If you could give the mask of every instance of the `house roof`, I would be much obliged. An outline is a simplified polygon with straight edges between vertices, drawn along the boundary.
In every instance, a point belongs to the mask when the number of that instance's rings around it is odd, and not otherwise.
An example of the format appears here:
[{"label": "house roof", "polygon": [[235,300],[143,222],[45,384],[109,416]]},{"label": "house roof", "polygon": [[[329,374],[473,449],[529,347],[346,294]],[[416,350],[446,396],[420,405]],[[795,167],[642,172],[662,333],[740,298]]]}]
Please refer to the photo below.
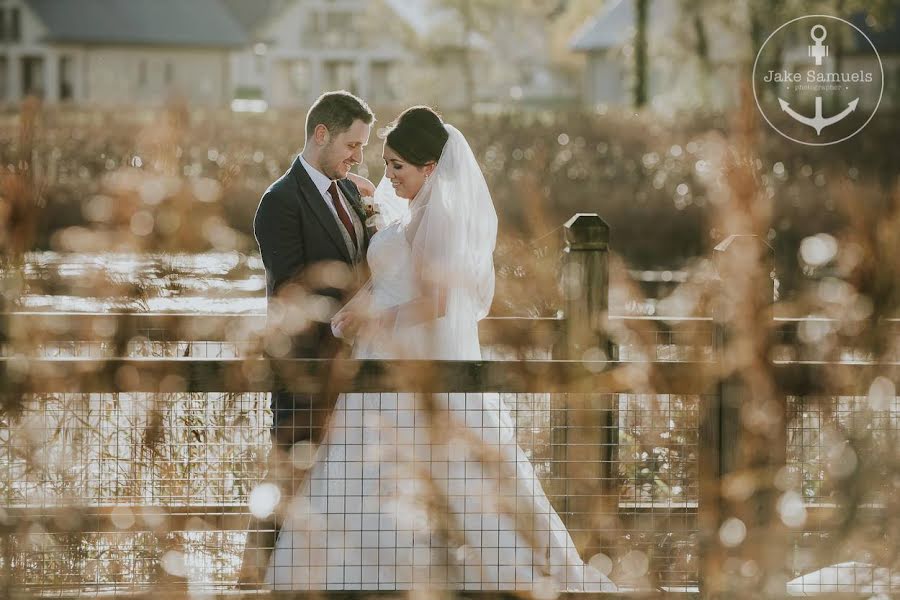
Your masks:
[{"label": "house roof", "polygon": [[[591,20],[571,39],[570,46],[572,50],[583,52],[621,46],[628,42],[634,31],[635,21],[635,0],[609,0],[601,11]],[[877,23],[865,12],[855,13],[848,19],[866,34],[880,53],[900,53],[900,9],[896,9],[886,23]],[[666,27],[676,15],[672,12],[674,3],[669,0],[651,0],[649,21],[651,28]]]},{"label": "house roof", "polygon": [[[454,9],[426,0],[385,0],[388,8],[408,25],[419,38],[428,40],[430,44],[436,47],[446,46],[450,47],[459,46],[463,40],[463,25],[458,14]],[[468,45],[477,50],[488,50],[491,46],[490,42],[482,35],[477,32],[471,32],[468,41]]]},{"label": "house roof", "polygon": [[267,23],[269,19],[283,12],[293,0],[220,0],[248,35],[252,35],[258,28]]},{"label": "house roof", "polygon": [[[571,40],[570,45],[571,50],[584,52],[617,47],[626,44],[633,35],[636,21],[635,0],[609,0],[601,11],[580,30]],[[676,8],[675,3],[670,0],[650,0],[648,23],[651,30],[664,29],[672,25]]]},{"label": "house roof", "polygon": [[220,0],[79,0],[75,2],[68,0],[24,0],[47,29],[47,41],[75,43],[181,46],[202,47],[236,47],[246,45],[248,36],[234,17]]},{"label": "house roof", "polygon": [[428,10],[435,8],[429,6],[421,0],[386,0],[387,7],[391,9],[396,16],[406,22],[415,32],[418,36],[424,36],[428,34],[430,30],[447,14],[439,14],[450,12],[446,9]]}]

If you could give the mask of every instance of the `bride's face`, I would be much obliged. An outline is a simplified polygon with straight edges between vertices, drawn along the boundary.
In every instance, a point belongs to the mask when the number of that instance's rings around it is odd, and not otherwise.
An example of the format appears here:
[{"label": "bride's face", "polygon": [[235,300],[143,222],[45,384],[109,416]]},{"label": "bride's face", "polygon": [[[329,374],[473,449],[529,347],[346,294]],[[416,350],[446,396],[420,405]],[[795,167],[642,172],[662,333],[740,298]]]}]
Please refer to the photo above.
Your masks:
[{"label": "bride's face", "polygon": [[433,163],[420,167],[407,162],[389,146],[385,145],[383,153],[383,157],[385,164],[385,175],[391,182],[397,195],[402,198],[413,200],[423,185],[427,177],[433,170],[435,165]]}]

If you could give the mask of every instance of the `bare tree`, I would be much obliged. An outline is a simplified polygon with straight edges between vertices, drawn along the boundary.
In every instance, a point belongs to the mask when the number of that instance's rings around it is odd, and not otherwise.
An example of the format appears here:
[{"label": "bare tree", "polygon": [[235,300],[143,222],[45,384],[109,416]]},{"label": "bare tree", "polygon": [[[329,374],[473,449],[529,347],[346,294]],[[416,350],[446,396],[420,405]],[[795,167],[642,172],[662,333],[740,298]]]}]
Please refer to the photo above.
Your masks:
[{"label": "bare tree", "polygon": [[636,109],[646,105],[648,93],[648,47],[647,34],[650,4],[650,0],[633,0],[635,4],[635,29],[634,52],[634,74],[633,103]]}]

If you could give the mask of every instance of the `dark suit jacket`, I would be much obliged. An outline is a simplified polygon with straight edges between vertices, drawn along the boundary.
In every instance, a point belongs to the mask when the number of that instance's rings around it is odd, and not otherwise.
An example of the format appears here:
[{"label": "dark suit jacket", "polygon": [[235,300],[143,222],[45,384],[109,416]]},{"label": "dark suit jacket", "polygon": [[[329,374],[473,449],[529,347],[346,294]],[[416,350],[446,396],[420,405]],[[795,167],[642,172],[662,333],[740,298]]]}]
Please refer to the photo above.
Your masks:
[{"label": "dark suit jacket", "polygon": [[[289,170],[269,187],[262,197],[254,219],[254,231],[266,273],[266,287],[269,304],[287,282],[297,282],[311,293],[332,297],[342,303],[355,291],[352,286],[348,289],[332,287],[320,278],[315,278],[309,267],[324,263],[343,263],[352,269],[352,260],[339,229],[339,224],[297,156]],[[341,344],[331,334],[330,322],[314,324],[293,340],[293,355],[298,358],[333,358]],[[348,203],[364,223],[366,219],[357,187],[347,179],[336,182]],[[284,411],[294,410],[300,395],[279,392],[271,395],[276,426]],[[370,235],[368,229],[364,228],[365,232],[362,251],[364,258]]]}]

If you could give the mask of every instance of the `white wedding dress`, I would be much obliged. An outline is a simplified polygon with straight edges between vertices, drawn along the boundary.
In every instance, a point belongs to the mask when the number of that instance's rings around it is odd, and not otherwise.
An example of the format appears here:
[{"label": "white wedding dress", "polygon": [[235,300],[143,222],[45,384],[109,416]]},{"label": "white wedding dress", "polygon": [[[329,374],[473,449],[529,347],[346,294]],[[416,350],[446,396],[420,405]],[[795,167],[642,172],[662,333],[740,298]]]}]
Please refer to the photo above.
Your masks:
[{"label": "white wedding dress", "polygon": [[[276,590],[416,589],[428,586],[472,590],[522,590],[615,591],[613,583],[581,559],[564,524],[550,504],[526,456],[516,443],[513,423],[498,394],[442,394],[367,393],[340,395],[308,479],[292,498],[267,571],[266,583]],[[438,321],[395,331],[375,331],[356,342],[354,356],[360,359],[436,359],[481,360],[476,319],[466,324]],[[372,273],[371,301],[377,309],[400,305],[416,298],[412,253],[403,222],[396,222],[374,235],[367,254]]]}]

